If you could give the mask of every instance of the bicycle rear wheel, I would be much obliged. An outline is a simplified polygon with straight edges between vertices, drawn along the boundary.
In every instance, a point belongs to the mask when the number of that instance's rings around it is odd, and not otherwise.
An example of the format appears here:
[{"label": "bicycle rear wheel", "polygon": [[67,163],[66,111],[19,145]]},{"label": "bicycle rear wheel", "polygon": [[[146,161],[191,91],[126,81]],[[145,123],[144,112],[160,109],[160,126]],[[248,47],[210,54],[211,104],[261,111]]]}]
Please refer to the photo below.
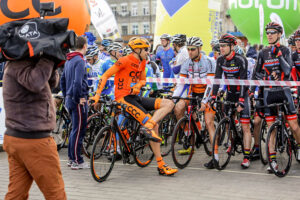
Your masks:
[{"label": "bicycle rear wheel", "polygon": [[96,135],[101,129],[104,125],[102,122],[102,118],[100,113],[95,113],[88,118],[87,123],[86,133],[82,143],[83,151],[87,158],[90,158],[91,153],[94,140],[95,140]]},{"label": "bicycle rear wheel", "polygon": [[263,119],[260,133],[259,148],[260,159],[263,165],[269,164],[268,163],[268,155],[266,151],[266,147],[267,133],[268,133],[267,130],[267,125],[265,119]]},{"label": "bicycle rear wheel", "polygon": [[159,136],[163,139],[160,148],[161,146],[161,154],[163,157],[168,155],[170,153],[171,149],[171,143],[172,137],[171,137],[175,126],[176,124],[176,117],[174,114],[170,113],[162,119],[159,125]]},{"label": "bicycle rear wheel", "polygon": [[212,148],[213,150],[213,159],[215,167],[219,170],[223,170],[226,167],[230,160],[232,153],[234,150],[232,140],[232,130],[230,126],[230,119],[231,118],[227,117],[223,119],[222,119],[218,125],[214,136]]},{"label": "bicycle rear wheel", "polygon": [[137,131],[137,132],[134,139],[133,152],[133,156],[136,163],[139,167],[145,167],[149,165],[152,161],[154,157],[154,152],[153,154],[148,138],[147,140],[143,133],[140,133],[140,131]]},{"label": "bicycle rear wheel", "polygon": [[[282,127],[284,126],[277,124],[279,123],[274,123],[270,128],[268,132],[267,139],[266,151],[268,156],[269,165],[274,174],[279,177],[283,177],[287,175],[290,169],[292,161],[292,148],[290,139],[286,130],[281,131]],[[271,163],[275,161],[270,158],[271,149],[269,148],[274,147],[274,149],[271,153],[275,153],[276,159],[276,166]],[[275,139],[272,142],[271,138],[271,134],[274,134]],[[283,133],[284,135],[285,136],[281,137]]]},{"label": "bicycle rear wheel", "polygon": [[189,121],[187,117],[185,116],[178,121],[175,127],[174,131],[172,135],[172,145],[171,149],[172,155],[173,160],[176,166],[181,169],[185,168],[188,165],[192,158],[194,152],[195,144],[195,133],[193,128],[189,126]]},{"label": "bicycle rear wheel", "polygon": [[113,168],[116,157],[116,151],[117,147],[115,133],[112,131],[110,126],[105,126],[107,127],[102,128],[97,135],[93,144],[91,155],[90,163],[92,176],[96,181],[101,182],[105,181],[110,174]]}]

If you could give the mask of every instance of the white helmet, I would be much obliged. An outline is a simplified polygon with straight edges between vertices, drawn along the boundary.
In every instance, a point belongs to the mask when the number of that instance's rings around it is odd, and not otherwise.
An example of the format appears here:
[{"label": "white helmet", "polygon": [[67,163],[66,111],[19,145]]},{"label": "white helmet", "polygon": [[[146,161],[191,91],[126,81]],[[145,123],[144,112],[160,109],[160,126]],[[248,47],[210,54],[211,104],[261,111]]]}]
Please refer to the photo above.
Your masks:
[{"label": "white helmet", "polygon": [[108,46],[107,51],[109,52],[114,51],[118,51],[122,49],[123,47],[121,46],[123,45],[118,42],[114,42]]},{"label": "white helmet", "polygon": [[203,44],[202,40],[198,37],[191,37],[187,39],[187,44],[185,45],[190,46],[194,46],[198,47],[203,46]]}]

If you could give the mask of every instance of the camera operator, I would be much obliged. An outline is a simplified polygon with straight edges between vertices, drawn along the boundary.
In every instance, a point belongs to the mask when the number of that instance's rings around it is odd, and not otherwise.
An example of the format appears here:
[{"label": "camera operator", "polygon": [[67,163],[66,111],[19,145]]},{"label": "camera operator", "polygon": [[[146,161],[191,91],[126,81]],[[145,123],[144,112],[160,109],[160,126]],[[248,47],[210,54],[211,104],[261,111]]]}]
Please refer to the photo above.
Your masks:
[{"label": "camera operator", "polygon": [[44,56],[39,56],[15,61],[8,61],[5,67],[3,81],[3,91],[4,105],[6,117],[5,122],[7,129],[5,133],[3,146],[8,155],[9,169],[9,182],[8,191],[5,198],[6,200],[21,199],[28,199],[28,193],[34,180],[44,195],[46,199],[66,199],[64,184],[60,167],[59,156],[57,152],[57,146],[54,140],[50,135],[51,131],[56,127],[56,117],[53,100],[51,94],[51,88],[57,86],[59,79],[55,64],[51,59]]}]

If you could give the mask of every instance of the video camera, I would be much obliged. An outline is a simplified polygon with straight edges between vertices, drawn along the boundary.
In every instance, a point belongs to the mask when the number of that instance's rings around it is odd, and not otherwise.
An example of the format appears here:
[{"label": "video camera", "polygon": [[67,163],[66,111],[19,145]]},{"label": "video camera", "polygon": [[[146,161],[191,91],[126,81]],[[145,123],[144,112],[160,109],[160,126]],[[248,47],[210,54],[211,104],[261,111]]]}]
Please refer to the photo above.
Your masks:
[{"label": "video camera", "polygon": [[40,3],[40,15],[41,19],[45,19],[43,18],[49,13],[54,13],[55,11],[55,6],[54,2],[46,2],[44,3]]}]

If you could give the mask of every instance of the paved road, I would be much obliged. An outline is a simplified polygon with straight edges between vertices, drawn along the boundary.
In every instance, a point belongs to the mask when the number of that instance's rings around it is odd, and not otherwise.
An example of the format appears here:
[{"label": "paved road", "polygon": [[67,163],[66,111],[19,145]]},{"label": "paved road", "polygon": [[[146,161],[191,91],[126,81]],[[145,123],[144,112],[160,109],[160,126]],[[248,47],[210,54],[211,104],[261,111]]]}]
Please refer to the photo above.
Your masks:
[{"label": "paved road", "polygon": [[[180,199],[184,200],[197,199],[227,199],[255,199],[270,200],[278,199],[282,200],[289,199],[300,199],[300,165],[294,161],[289,176],[282,178],[278,178],[265,172],[266,167],[262,165],[259,161],[251,162],[251,168],[245,170],[241,169],[240,164],[243,155],[234,156],[225,171],[209,170],[203,168],[203,164],[210,158],[203,154],[203,149],[198,150],[187,168],[178,172],[175,177],[165,177],[157,175],[156,165],[154,162],[148,167],[142,169],[134,165],[124,165],[120,162],[117,162],[110,176],[106,182],[102,183],[95,182],[91,176],[90,170],[73,171],[66,166],[66,158],[67,151],[64,149],[60,151],[61,166],[68,199],[73,200],[116,199],[120,200],[124,199],[137,200],[143,199],[148,200],[152,199],[175,200]],[[1,151],[0,156],[0,199],[4,199],[5,192],[7,191],[8,179],[8,166],[6,154]],[[44,199],[43,196],[35,184],[34,184],[30,191],[30,200],[39,200]],[[174,166],[170,156],[166,159],[171,166]]]}]

